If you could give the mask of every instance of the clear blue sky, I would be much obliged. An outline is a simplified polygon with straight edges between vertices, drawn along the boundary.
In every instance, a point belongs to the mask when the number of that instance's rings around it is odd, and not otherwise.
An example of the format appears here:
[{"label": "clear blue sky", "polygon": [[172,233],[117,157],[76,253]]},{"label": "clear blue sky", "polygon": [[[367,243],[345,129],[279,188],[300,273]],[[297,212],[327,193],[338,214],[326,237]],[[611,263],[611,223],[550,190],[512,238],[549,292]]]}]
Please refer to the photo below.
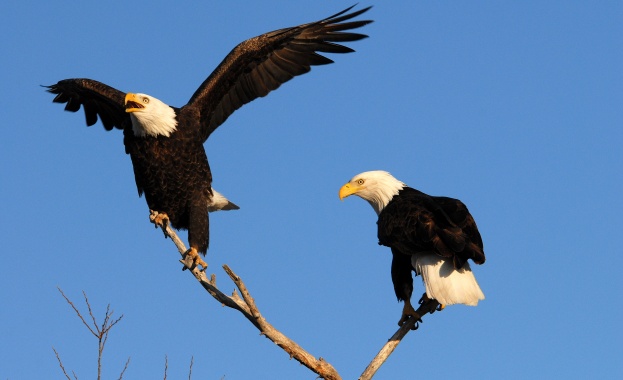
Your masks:
[{"label": "clear blue sky", "polygon": [[[206,143],[216,189],[241,206],[241,210],[211,215],[210,273],[216,273],[219,287],[229,293],[234,287],[220,267],[226,263],[244,279],[266,319],[312,353],[331,362],[346,380],[356,378],[395,330],[402,306],[395,301],[389,270],[390,250],[377,245],[375,215],[370,206],[358,198],[338,201],[337,189],[357,172],[386,169],[411,186],[431,194],[456,197],[467,203],[483,235],[487,262],[474,270],[487,298],[476,307],[454,306],[428,317],[417,332],[409,334],[377,374],[376,379],[409,379],[420,377],[479,379],[574,378],[622,378],[623,258],[621,245],[623,198],[623,5],[620,1],[578,2],[565,1],[475,2],[396,1],[379,3],[365,15],[376,21],[362,30],[371,38],[350,44],[357,53],[332,57],[337,63],[315,69],[237,111]],[[104,358],[104,378],[117,378],[128,355],[132,360],[125,379],[162,379],[165,354],[169,359],[169,378],[187,378],[189,359],[194,355],[193,379],[312,379],[316,376],[263,337],[238,312],[219,306],[180,267],[173,244],[149,223],[145,199],[138,198],[129,157],[125,155],[120,131],[105,132],[101,124],[86,129],[83,114],[67,113],[41,87],[72,76],[96,79],[124,91],[145,92],[177,107],[182,105],[236,43],[268,31],[320,19],[352,4],[332,1],[299,2],[270,0],[259,2],[4,2],[0,5],[2,137],[0,141],[0,227],[4,236],[0,267],[0,379],[63,378],[51,348],[55,346],[67,367],[83,379],[95,378],[97,345],[57,292],[57,285],[79,304],[84,289],[100,317],[107,303],[125,319],[112,331]],[[415,295],[423,290],[417,278]]]}]

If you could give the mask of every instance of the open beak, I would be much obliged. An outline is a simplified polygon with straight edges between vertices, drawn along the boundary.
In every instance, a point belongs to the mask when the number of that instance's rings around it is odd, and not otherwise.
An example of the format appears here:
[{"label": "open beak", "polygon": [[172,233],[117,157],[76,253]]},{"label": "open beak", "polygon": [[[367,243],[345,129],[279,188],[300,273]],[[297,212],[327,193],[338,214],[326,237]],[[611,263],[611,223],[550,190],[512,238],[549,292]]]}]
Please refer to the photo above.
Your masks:
[{"label": "open beak", "polygon": [[145,108],[144,106],[137,95],[132,93],[127,93],[125,97],[125,112],[129,113],[139,111]]}]

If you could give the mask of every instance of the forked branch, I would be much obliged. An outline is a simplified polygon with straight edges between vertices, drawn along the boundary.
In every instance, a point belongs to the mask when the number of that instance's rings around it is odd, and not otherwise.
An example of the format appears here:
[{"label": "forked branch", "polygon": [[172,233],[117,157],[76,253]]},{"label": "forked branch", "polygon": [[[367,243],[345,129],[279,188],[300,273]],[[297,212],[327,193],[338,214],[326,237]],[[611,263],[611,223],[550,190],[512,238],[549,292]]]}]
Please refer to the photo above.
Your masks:
[{"label": "forked branch", "polygon": [[[73,302],[67,297],[59,287],[57,287],[58,290],[75,312],[79,318],[91,333],[94,336],[98,339],[98,355],[97,380],[101,379],[102,363],[103,352],[105,347],[110,330],[123,318],[123,314],[115,320],[111,320],[112,316],[114,312],[110,310],[110,303],[107,307],[104,319],[100,327],[97,322],[87,296],[83,290],[83,295],[92,324],[91,326],[80,312]],[[57,351],[53,348],[60,366],[66,378],[70,379],[65,369]],[[128,367],[130,361],[129,357],[120,375],[119,380],[121,380]],[[72,372],[76,380],[77,378],[76,374]]]},{"label": "forked branch", "polygon": [[[214,273],[209,280],[204,272],[195,267],[191,269],[192,260],[185,260],[184,255],[187,249],[175,232],[168,224],[164,225],[156,224],[161,227],[166,237],[171,238],[182,257],[180,261],[193,275],[210,295],[223,305],[239,311],[265,336],[289,354],[290,358],[293,358],[317,374],[322,378],[330,380],[338,380],[342,378],[332,365],[321,357],[317,359],[292,340],[273,327],[261,314],[253,298],[241,278],[237,275],[226,265],[222,267],[236,286],[240,294],[235,289],[231,296],[226,295],[217,288]],[[398,329],[369,365],[359,379],[366,380],[371,379],[379,368],[388,358],[405,335],[411,330],[416,328],[416,322],[412,317]],[[420,306],[417,311],[421,316],[434,312],[439,304],[434,300],[430,300]],[[150,219],[154,224],[158,213],[151,211]]]},{"label": "forked branch", "polygon": [[[192,264],[191,260],[186,261],[184,255],[187,249],[184,244],[171,227],[167,224],[160,225],[166,237],[170,237],[176,246],[182,258],[181,262],[193,275],[210,295],[223,305],[239,311],[265,336],[276,344],[289,354],[290,358],[293,358],[323,378],[330,380],[340,380],[341,378],[333,366],[321,358],[316,358],[272,326],[261,314],[253,298],[241,278],[232,271],[226,264],[222,267],[235,284],[240,294],[234,290],[233,294],[229,296],[220,291],[216,285],[216,279],[213,273],[209,279],[204,272],[195,267],[191,269]],[[150,218],[153,224],[158,213],[152,211]]]}]

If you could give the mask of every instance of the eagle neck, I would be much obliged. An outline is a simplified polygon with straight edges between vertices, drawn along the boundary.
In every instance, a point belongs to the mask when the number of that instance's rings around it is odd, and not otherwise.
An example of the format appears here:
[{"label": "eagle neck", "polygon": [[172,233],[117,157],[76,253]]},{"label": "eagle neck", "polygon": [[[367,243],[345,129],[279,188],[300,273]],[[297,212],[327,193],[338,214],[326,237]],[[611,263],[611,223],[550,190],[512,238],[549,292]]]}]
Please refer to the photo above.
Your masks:
[{"label": "eagle neck", "polygon": [[401,190],[406,186],[402,182],[395,180],[378,187],[374,190],[366,200],[368,201],[378,215],[382,212],[382,211],[391,201],[394,197],[398,195]]},{"label": "eagle neck", "polygon": [[168,137],[177,130],[177,126],[178,124],[175,111],[173,108],[163,104],[162,105],[158,104],[157,107],[153,107],[149,112],[139,112],[131,113],[132,129],[135,136],[140,137],[145,137],[149,136],[154,137],[163,136]]}]

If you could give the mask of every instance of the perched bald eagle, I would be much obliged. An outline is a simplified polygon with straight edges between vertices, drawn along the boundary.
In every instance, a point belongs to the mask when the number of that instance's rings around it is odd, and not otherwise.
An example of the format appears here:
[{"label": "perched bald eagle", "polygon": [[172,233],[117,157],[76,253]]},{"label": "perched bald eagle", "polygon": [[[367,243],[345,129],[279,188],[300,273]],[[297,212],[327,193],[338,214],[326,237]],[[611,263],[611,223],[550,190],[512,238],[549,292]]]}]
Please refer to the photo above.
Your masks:
[{"label": "perched bald eagle", "polygon": [[149,208],[165,215],[174,228],[187,229],[190,248],[187,252],[193,259],[193,266],[200,265],[205,269],[207,265],[197,253],[206,254],[209,242],[209,210],[238,208],[211,188],[212,176],[203,144],[215,129],[225,121],[232,113],[243,105],[274,90],[295,76],[310,72],[311,66],[328,64],[334,62],[318,53],[348,53],[354,50],[337,43],[362,40],[366,35],[345,31],[361,27],[371,22],[370,20],[345,22],[367,11],[370,7],[350,13],[350,8],[319,21],[267,33],[243,42],[233,49],[206,80],[199,87],[186,105],[180,108],[172,107],[149,95],[137,93],[125,93],[97,81],[88,79],[66,79],[46,88],[55,95],[54,102],[67,103],[65,110],[75,112],[83,106],[88,127],[95,124],[99,118],[106,130],[123,129],[125,150],[131,157],[139,196],[144,194]]},{"label": "perched bald eagle", "polygon": [[386,171],[370,171],[356,175],[338,191],[340,200],[354,194],[369,202],[378,215],[378,234],[379,244],[390,247],[393,255],[391,274],[395,292],[398,300],[405,303],[399,325],[403,324],[410,316],[420,319],[410,302],[413,289],[412,271],[421,276],[426,290],[423,299],[436,299],[443,309],[444,305],[461,304],[475,306],[484,296],[471,270],[468,259],[479,265],[485,262],[482,239],[473,218],[464,204],[456,199],[445,197],[431,196],[409,187]]}]

